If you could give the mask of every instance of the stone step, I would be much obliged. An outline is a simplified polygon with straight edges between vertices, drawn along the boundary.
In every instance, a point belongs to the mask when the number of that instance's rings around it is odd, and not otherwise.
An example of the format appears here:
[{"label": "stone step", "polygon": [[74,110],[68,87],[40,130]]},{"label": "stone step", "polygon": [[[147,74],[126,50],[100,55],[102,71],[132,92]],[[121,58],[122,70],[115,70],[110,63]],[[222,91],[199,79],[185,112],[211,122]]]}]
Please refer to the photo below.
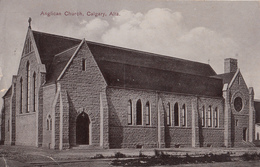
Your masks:
[{"label": "stone step", "polygon": [[81,150],[102,150],[102,148],[97,146],[89,145],[75,145],[77,146],[73,146],[72,149]]}]

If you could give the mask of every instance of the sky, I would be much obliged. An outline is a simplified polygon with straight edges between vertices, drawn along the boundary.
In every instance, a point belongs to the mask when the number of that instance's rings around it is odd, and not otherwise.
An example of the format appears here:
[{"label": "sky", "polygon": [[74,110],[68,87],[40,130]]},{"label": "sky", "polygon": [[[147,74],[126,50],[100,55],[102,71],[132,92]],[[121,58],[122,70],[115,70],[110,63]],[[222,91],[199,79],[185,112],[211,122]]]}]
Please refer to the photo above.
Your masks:
[{"label": "sky", "polygon": [[[12,76],[17,74],[17,72],[28,27],[28,18],[32,17],[32,30],[61,35],[103,43],[150,52],[205,63],[209,63],[218,74],[224,73],[224,58],[234,58],[238,60],[238,65],[248,87],[254,87],[255,95],[255,99],[260,99],[260,69],[259,65],[260,61],[260,2],[254,1],[249,2],[237,1],[173,1],[169,0],[165,1],[161,0],[108,0],[104,1],[100,0],[93,1],[87,0],[23,0],[0,0],[0,96],[2,97],[11,84]],[[70,15],[77,12],[83,15]],[[0,100],[0,108],[2,104],[2,100]]]}]

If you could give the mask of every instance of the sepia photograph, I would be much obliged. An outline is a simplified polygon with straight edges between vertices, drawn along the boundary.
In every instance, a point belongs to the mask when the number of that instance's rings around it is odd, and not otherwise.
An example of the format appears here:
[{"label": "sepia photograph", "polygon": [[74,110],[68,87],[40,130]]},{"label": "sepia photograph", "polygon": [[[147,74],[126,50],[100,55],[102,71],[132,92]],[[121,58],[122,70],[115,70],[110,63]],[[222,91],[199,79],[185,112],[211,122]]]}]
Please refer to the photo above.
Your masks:
[{"label": "sepia photograph", "polygon": [[100,167],[140,166],[163,167],[169,166],[204,167],[221,167],[232,166],[243,167],[260,166],[260,5],[260,1],[227,1],[135,0],[62,0],[0,0],[0,166],[7,167],[54,167],[58,166],[67,167],[75,166]]}]

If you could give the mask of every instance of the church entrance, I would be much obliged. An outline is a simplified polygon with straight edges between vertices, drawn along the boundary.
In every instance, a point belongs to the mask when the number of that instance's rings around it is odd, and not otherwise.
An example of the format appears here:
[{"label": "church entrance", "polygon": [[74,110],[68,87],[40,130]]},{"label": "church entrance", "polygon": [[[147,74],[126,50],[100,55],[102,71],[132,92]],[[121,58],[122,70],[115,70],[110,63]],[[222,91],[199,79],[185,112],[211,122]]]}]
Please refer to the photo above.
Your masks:
[{"label": "church entrance", "polygon": [[76,124],[76,144],[79,145],[88,145],[89,143],[89,125],[90,123],[88,115],[84,112],[83,112],[77,117]]}]

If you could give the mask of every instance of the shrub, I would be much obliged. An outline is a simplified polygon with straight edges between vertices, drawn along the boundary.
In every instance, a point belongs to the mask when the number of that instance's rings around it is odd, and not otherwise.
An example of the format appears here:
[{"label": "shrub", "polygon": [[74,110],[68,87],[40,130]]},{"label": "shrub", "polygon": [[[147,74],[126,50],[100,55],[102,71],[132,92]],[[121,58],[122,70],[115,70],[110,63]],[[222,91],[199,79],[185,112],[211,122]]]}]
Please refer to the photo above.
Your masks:
[{"label": "shrub", "polygon": [[116,152],[115,154],[115,158],[125,158],[126,156],[126,155],[120,152]]},{"label": "shrub", "polygon": [[105,157],[101,154],[96,154],[94,157],[96,159],[103,158]]}]

